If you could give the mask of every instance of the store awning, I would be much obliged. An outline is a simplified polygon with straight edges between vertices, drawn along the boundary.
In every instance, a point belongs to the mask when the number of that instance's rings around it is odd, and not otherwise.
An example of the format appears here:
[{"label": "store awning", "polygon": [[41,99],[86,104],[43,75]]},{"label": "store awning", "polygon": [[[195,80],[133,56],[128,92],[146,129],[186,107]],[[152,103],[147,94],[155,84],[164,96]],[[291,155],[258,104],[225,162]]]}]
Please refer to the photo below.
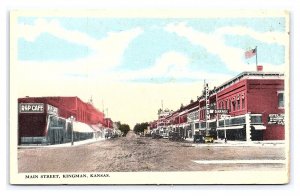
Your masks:
[{"label": "store awning", "polygon": [[76,132],[87,133],[91,133],[95,132],[90,126],[84,123],[76,121],[74,121],[73,124],[73,131]]},{"label": "store awning", "polygon": [[245,126],[242,125],[240,125],[238,126],[223,127],[218,127],[217,130],[224,130],[227,129],[225,130],[234,129],[241,129]]},{"label": "store awning", "polygon": [[266,126],[262,125],[252,125],[255,129],[256,130],[265,130],[266,128]]}]

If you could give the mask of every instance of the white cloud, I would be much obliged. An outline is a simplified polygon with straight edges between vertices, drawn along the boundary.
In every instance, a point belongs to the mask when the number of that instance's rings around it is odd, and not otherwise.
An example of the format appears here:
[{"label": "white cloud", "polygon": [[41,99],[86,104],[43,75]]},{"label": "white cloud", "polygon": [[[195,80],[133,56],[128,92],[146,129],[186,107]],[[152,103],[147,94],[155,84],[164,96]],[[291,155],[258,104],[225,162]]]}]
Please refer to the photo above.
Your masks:
[{"label": "white cloud", "polygon": [[114,72],[109,73],[105,73],[105,76],[103,75],[102,79],[113,81],[115,77],[115,82],[122,81],[129,81],[133,80],[146,79],[149,83],[153,82],[157,79],[165,78],[170,79],[169,83],[177,83],[182,79],[188,79],[187,82],[191,84],[197,82],[202,81],[205,79],[210,79],[211,85],[214,86],[219,85],[233,76],[221,73],[216,73],[196,70],[192,70],[189,66],[190,60],[185,54],[178,52],[173,51],[169,51],[164,53],[159,57],[158,57],[153,65],[148,68],[142,70],[122,72],[121,74]]},{"label": "white cloud", "polygon": [[[204,33],[196,30],[188,26],[184,23],[178,23],[176,24],[170,24],[165,27],[165,30],[169,32],[175,33],[179,36],[183,37],[189,40],[189,42],[195,45],[200,45],[206,48],[209,53],[217,55],[229,69],[236,72],[247,71],[253,71],[257,68],[254,66],[250,66],[243,61],[244,55],[244,50],[226,45],[222,35],[226,34],[230,34],[231,32],[234,34],[251,35],[252,31],[247,28],[242,28],[238,27],[234,28],[230,27],[226,28],[224,27],[212,33]],[[267,42],[282,42],[285,38],[280,34],[281,36],[275,33],[261,33],[256,32],[252,35],[254,35],[256,39]],[[264,65],[267,69],[266,71],[282,70],[284,66]],[[275,39],[275,35],[277,36]],[[238,31],[241,30],[241,32]]]},{"label": "white cloud", "polygon": [[[52,66],[55,63],[58,67],[62,67],[68,64],[72,65],[73,70],[79,69],[79,73],[86,72],[91,72],[93,73],[104,69],[105,68],[111,68],[119,65],[122,59],[124,51],[125,51],[131,41],[144,31],[139,27],[123,31],[117,32],[110,32],[103,38],[99,40],[92,37],[84,33],[78,31],[72,30],[68,30],[64,28],[60,25],[59,21],[55,20],[48,21],[44,19],[37,19],[33,25],[18,24],[17,29],[18,34],[18,38],[24,38],[25,40],[33,42],[37,39],[37,37],[43,33],[48,33],[56,37],[72,43],[84,45],[88,47],[91,51],[91,55],[81,59],[65,62],[51,62]],[[39,67],[42,63],[47,65],[47,63],[40,62],[30,62],[24,62],[32,65],[37,63]]]},{"label": "white cloud", "polygon": [[258,32],[253,30],[253,29],[246,27],[237,26],[235,27],[222,27],[216,30],[218,31],[214,32],[217,34],[226,35],[224,34],[236,35],[245,36],[249,36],[253,38],[262,42],[269,43],[275,43],[279,44],[284,45],[286,44],[289,38],[287,33],[277,32],[271,32],[273,31],[265,32]]},{"label": "white cloud", "polygon": [[18,38],[23,38],[28,41],[34,42],[42,33],[48,33],[56,37],[60,38],[69,42],[75,43],[88,46],[92,48],[97,48],[96,44],[98,40],[94,39],[83,33],[78,31],[73,31],[65,29],[61,26],[58,20],[52,20],[48,21],[44,19],[40,18],[36,19],[33,25],[23,24],[18,24],[17,26],[17,30]]},{"label": "white cloud", "polygon": [[151,78],[168,76],[171,77],[179,77],[178,73],[182,73],[186,70],[189,63],[189,59],[184,54],[177,52],[171,51],[163,53],[155,62],[154,65],[153,65],[148,68],[142,70],[136,71],[124,72],[121,79],[124,80],[136,79],[145,78]]}]

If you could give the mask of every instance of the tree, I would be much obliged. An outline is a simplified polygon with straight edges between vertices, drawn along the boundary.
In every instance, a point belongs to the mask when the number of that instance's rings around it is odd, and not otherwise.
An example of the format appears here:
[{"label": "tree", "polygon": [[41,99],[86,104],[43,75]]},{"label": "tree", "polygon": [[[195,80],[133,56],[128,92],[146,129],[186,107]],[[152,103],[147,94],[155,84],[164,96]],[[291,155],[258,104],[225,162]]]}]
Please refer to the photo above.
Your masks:
[{"label": "tree", "polygon": [[149,124],[148,122],[145,122],[141,123],[137,123],[134,127],[133,131],[137,134],[137,133],[141,133],[145,131],[144,130],[148,128]]},{"label": "tree", "polygon": [[119,130],[120,128],[120,130],[123,134],[123,136],[127,136],[126,135],[130,130],[130,126],[127,124],[120,124]]}]

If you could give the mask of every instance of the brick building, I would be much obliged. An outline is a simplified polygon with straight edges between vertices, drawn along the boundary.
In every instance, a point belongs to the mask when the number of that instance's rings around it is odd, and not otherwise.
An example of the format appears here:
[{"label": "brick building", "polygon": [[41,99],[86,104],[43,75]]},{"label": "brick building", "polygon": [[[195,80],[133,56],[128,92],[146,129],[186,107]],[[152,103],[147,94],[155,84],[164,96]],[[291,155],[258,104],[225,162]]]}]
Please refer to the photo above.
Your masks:
[{"label": "brick building", "polygon": [[75,132],[73,139],[77,140],[88,139],[97,136],[97,137],[101,136],[101,128],[105,127],[106,124],[103,112],[101,112],[90,103],[86,103],[77,97],[26,97],[18,99],[19,108],[18,121],[18,143],[21,144],[29,143],[52,144],[69,142],[71,138],[71,131]]},{"label": "brick building", "polygon": [[284,74],[258,71],[259,72],[244,72],[221,85],[210,90],[208,84],[205,85],[203,93],[196,102],[192,102],[187,105],[182,107],[170,115],[172,118],[171,122],[168,126],[173,128],[174,131],[179,131],[183,137],[192,137],[197,131],[202,135],[210,135],[217,139],[238,140],[243,141],[266,140],[285,140],[285,135],[284,116],[285,112],[284,105]]}]

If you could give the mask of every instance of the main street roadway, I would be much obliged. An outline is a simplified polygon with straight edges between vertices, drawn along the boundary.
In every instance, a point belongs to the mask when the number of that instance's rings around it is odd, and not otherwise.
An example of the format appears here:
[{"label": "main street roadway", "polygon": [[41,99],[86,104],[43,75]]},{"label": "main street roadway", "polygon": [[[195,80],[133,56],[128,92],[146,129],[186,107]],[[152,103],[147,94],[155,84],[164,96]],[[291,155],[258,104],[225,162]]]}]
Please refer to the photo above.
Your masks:
[{"label": "main street roadway", "polygon": [[263,146],[259,145],[255,146],[234,146],[230,145],[226,146],[206,145],[200,144],[196,146],[186,142],[173,142],[166,139],[155,139],[140,137],[129,131],[126,137],[98,141],[92,143],[74,146],[54,147],[44,147],[22,148],[18,149],[18,166],[19,172],[117,172],[144,171],[217,171],[240,170],[266,170],[277,171],[285,169],[284,161],[285,157],[284,146]]}]

